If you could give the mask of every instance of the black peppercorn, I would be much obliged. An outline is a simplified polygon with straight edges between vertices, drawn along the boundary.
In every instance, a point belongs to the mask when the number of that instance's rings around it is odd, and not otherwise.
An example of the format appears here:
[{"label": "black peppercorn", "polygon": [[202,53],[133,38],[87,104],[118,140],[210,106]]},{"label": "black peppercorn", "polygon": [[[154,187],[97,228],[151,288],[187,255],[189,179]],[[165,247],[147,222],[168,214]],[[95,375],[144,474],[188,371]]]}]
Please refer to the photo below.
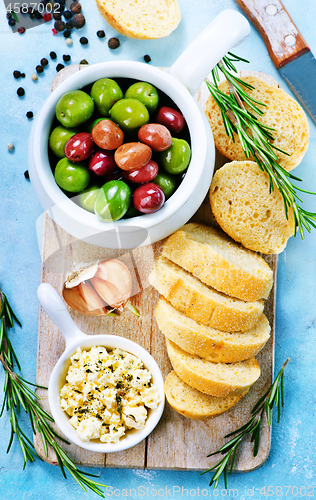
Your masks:
[{"label": "black peppercorn", "polygon": [[28,8],[28,13],[29,15],[33,13],[33,8],[31,7]]},{"label": "black peppercorn", "polygon": [[46,58],[42,58],[41,61],[40,60],[42,66],[44,67],[48,65],[48,60]]},{"label": "black peppercorn", "polygon": [[111,49],[115,49],[119,47],[120,46],[120,42],[118,38],[114,37],[113,37],[109,39],[108,43],[108,47]]},{"label": "black peppercorn", "polygon": [[152,60],[151,59],[149,55],[145,55],[144,57],[144,61],[147,63],[148,63]]},{"label": "black peppercorn", "polygon": [[10,18],[8,22],[9,26],[11,26],[11,27],[15,26],[16,22],[14,19],[15,18]]},{"label": "black peppercorn", "polygon": [[59,0],[59,4],[62,5],[64,5],[66,3],[65,0]]},{"label": "black peppercorn", "polygon": [[99,38],[103,38],[105,37],[105,33],[104,30],[98,30],[97,33],[96,33]]},{"label": "black peppercorn", "polygon": [[53,60],[57,58],[57,56],[55,52],[53,51],[51,51],[50,54],[51,59],[53,59]]},{"label": "black peppercorn", "polygon": [[63,34],[65,38],[69,38],[71,34],[70,30],[66,29],[68,30],[65,30]]},{"label": "black peppercorn", "polygon": [[56,71],[58,72],[65,67],[64,65],[59,63],[56,67]]},{"label": "black peppercorn", "polygon": [[68,20],[72,18],[73,14],[71,11],[67,10],[63,12],[63,15],[66,20]]},{"label": "black peppercorn", "polygon": [[63,55],[63,59],[65,62],[69,62],[71,58],[71,56],[69,55]]},{"label": "black peppercorn", "polygon": [[73,28],[73,24],[71,20],[69,21],[67,21],[66,24],[66,28],[67,30],[71,30]]},{"label": "black peppercorn", "polygon": [[33,112],[32,111],[28,111],[26,114],[26,115],[28,119],[32,119],[33,117]]},{"label": "black peppercorn", "polygon": [[79,42],[83,45],[89,44],[88,43],[88,39],[85,37],[81,37],[79,40]]},{"label": "black peppercorn", "polygon": [[39,74],[43,73],[44,69],[42,65],[37,65],[36,68],[36,72]]},{"label": "black peppercorn", "polygon": [[82,28],[85,24],[85,17],[81,14],[75,14],[72,20],[73,24],[73,26],[77,29],[78,29]]},{"label": "black peppercorn", "polygon": [[27,179],[30,179],[29,173],[27,169],[24,173],[24,177]]},{"label": "black peppercorn", "polygon": [[57,31],[63,31],[65,27],[65,23],[63,21],[59,20],[54,23],[54,27],[56,30]]},{"label": "black peppercorn", "polygon": [[21,73],[20,77],[21,75],[21,78],[25,78],[26,74],[25,76],[25,73]]},{"label": "black peppercorn", "polygon": [[15,78],[17,79],[21,77],[21,75],[20,71],[16,70],[13,72],[14,79]]},{"label": "black peppercorn", "polygon": [[30,15],[30,19],[34,19],[35,17],[35,13],[32,12]]},{"label": "black peppercorn", "polygon": [[42,15],[39,11],[34,11],[35,17],[37,19],[42,19],[43,16]]},{"label": "black peppercorn", "polygon": [[61,20],[61,14],[58,12],[54,12],[53,16],[54,20],[58,21]]},{"label": "black peppercorn", "polygon": [[6,17],[8,19],[10,19],[12,16],[13,15],[9,12],[7,12]]},{"label": "black peppercorn", "polygon": [[17,95],[21,97],[24,96],[25,92],[24,88],[21,87],[17,89]]},{"label": "black peppercorn", "polygon": [[75,1],[71,3],[70,8],[71,12],[75,14],[79,14],[81,11],[81,4],[79,2]]}]

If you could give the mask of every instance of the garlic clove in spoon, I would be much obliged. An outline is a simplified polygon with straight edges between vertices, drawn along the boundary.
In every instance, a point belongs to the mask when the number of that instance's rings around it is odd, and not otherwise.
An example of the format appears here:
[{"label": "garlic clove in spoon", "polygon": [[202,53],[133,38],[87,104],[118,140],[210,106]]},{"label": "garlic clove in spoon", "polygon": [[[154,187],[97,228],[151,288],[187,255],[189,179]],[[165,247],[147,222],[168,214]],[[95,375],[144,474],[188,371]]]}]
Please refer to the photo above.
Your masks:
[{"label": "garlic clove in spoon", "polygon": [[126,265],[117,259],[100,260],[97,271],[94,277],[90,279],[93,286],[102,299],[108,304],[113,307],[123,307],[128,299],[130,298],[132,290],[132,280],[131,275]]},{"label": "garlic clove in spoon", "polygon": [[97,316],[109,314],[110,310],[106,306],[105,302],[101,298],[94,289],[89,282],[84,281],[70,288],[66,287],[66,283],[64,285],[62,294],[64,299],[68,305],[76,311],[88,315]]}]

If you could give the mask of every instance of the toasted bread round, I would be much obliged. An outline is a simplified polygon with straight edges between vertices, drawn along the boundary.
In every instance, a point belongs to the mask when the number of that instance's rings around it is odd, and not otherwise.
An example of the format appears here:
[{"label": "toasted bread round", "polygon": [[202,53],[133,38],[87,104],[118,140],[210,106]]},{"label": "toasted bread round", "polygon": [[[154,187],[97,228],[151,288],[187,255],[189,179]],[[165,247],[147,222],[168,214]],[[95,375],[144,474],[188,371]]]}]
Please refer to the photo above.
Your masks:
[{"label": "toasted bread round", "polygon": [[[291,97],[282,90],[276,86],[271,86],[256,76],[245,76],[241,79],[256,88],[253,90],[244,89],[250,96],[267,105],[265,106],[257,106],[265,113],[260,117],[247,106],[246,107],[259,118],[259,122],[275,130],[271,131],[274,138],[273,145],[284,151],[290,155],[290,157],[276,150],[280,165],[286,170],[289,171],[295,168],[301,161],[308,148],[309,136],[309,129],[306,116],[300,105]],[[246,159],[237,134],[234,134],[235,143],[226,133],[220,109],[212,97],[209,97],[206,106],[206,114],[212,129],[216,148],[225,156],[232,160],[242,161]],[[219,84],[219,88],[223,93],[229,94],[229,86],[227,82],[223,82]]]},{"label": "toasted bread round", "polygon": [[269,176],[259,168],[255,162],[247,161],[234,161],[226,164],[215,173],[211,185],[209,195],[213,213],[218,223],[228,235],[248,249],[266,254],[277,254],[283,251],[290,236],[294,235],[294,218],[292,208],[288,209],[288,219],[286,217],[283,199],[277,188],[270,192]]},{"label": "toasted bread round", "polygon": [[260,367],[255,358],[241,362],[228,364],[224,363],[214,363],[188,353],[183,350],[173,342],[166,339],[166,343],[169,357],[174,370],[181,379],[190,386],[206,394],[221,397],[229,395],[240,395],[254,383],[260,377]]},{"label": "toasted bread round", "polygon": [[263,300],[247,302],[226,295],[204,284],[199,280],[176,264],[163,256],[159,256],[156,260],[154,266],[148,279],[151,284],[178,310],[199,323],[222,331],[231,332],[247,331],[251,329],[257,322],[263,311],[264,305]]},{"label": "toasted bread round", "polygon": [[162,251],[163,255],[188,271],[208,285],[230,296],[247,301],[253,301],[268,297],[273,283],[273,272],[265,261],[258,255],[240,246],[219,229],[195,223],[189,223],[171,235],[164,244]]},{"label": "toasted bread round", "polygon": [[161,298],[158,303],[155,312],[155,317],[159,327],[167,338],[175,343],[185,351],[198,356],[215,363],[234,363],[252,358],[264,347],[270,336],[270,326],[266,317],[263,313],[258,322],[249,332],[235,333],[222,332],[199,324],[190,318],[188,318],[178,311],[169,303],[165,299]]},{"label": "toasted bread round", "polygon": [[130,38],[143,39],[155,39],[168,36],[178,25],[181,19],[181,12],[177,0],[96,0],[97,6],[101,14],[110,25],[118,32]]},{"label": "toasted bread round", "polygon": [[177,412],[186,417],[191,419],[198,420],[209,418],[213,418],[225,412],[235,405],[246,393],[246,391],[242,394],[235,396],[218,397],[212,396],[202,393],[186,384],[181,378],[179,378],[175,371],[171,371],[166,377],[164,386],[166,397],[168,402]]}]

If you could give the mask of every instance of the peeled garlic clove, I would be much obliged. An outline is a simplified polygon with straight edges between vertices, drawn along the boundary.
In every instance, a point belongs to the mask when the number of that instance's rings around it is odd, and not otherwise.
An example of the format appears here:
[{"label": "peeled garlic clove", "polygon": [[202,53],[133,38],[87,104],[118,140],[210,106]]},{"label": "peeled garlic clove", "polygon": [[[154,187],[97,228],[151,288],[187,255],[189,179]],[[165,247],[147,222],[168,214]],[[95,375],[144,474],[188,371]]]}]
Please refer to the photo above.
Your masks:
[{"label": "peeled garlic clove", "polygon": [[83,282],[78,285],[71,288],[68,288],[64,285],[62,294],[64,299],[69,306],[78,312],[89,315],[97,316],[102,315],[107,315],[110,311],[106,307],[105,303],[102,299],[96,292],[89,282]]},{"label": "peeled garlic clove", "polygon": [[97,292],[107,304],[113,307],[119,307],[125,304],[128,299],[131,295],[132,287],[132,279],[129,271],[125,264],[116,259],[107,259],[99,262],[98,269],[94,277],[90,281]]}]

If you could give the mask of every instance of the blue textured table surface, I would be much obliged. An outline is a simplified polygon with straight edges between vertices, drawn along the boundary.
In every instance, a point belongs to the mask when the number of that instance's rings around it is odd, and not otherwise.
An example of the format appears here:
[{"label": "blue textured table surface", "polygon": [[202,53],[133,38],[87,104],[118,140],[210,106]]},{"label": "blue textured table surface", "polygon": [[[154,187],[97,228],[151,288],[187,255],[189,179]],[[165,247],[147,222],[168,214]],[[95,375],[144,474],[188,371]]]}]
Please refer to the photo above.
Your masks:
[{"label": "blue textured table surface", "polygon": [[[121,59],[142,61],[145,54],[150,54],[154,66],[170,66],[194,37],[224,8],[238,9],[233,0],[179,0],[182,12],[182,23],[168,38],[154,41],[138,41],[119,36],[122,46],[113,52],[107,47],[107,39],[116,34],[99,15],[94,1],[82,2],[87,22],[84,28],[72,34],[73,45],[68,48],[62,35],[52,36],[52,22],[29,30],[23,35],[13,34],[6,23],[4,5],[0,5],[0,132],[1,171],[0,284],[24,326],[12,331],[12,340],[22,365],[24,379],[35,380],[38,310],[36,291],[39,284],[41,266],[35,224],[42,211],[30,183],[23,174],[27,167],[27,144],[32,121],[26,118],[26,111],[36,114],[49,94],[51,81],[56,73],[55,67],[64,54],[71,54],[71,63],[77,63],[84,58],[91,64],[101,61]],[[248,474],[235,474],[229,478],[229,488],[236,490],[225,491],[222,481],[217,491],[208,487],[208,477],[192,472],[104,469],[96,470],[102,482],[110,486],[106,494],[117,498],[150,497],[237,496],[243,499],[249,496],[259,499],[269,492],[270,496],[297,497],[316,497],[316,454],[315,417],[316,389],[315,365],[316,343],[315,338],[316,316],[316,231],[301,241],[300,237],[290,239],[285,252],[279,258],[276,328],[275,369],[279,369],[286,358],[290,358],[285,377],[285,410],[280,424],[273,423],[272,447],[269,458],[261,468]],[[92,492],[84,493],[72,479],[64,480],[59,469],[37,460],[22,471],[23,462],[19,447],[15,441],[9,456],[6,452],[10,429],[9,418],[5,413],[1,420],[0,461],[0,499],[38,499],[71,500],[79,498],[97,498]],[[267,72],[279,80],[285,91],[291,92],[273,67],[263,41],[253,27],[251,36],[235,51],[251,61],[251,69]],[[286,7],[316,55],[315,0],[283,0]],[[316,190],[316,126],[310,119],[310,147],[295,174],[304,178],[304,188]],[[41,58],[48,57],[53,49],[58,55],[56,62],[51,61],[36,83],[30,79]],[[316,198],[305,197],[308,208],[316,212]],[[15,80],[12,74],[15,69],[26,73],[26,79]],[[21,85],[27,90],[23,98],[17,97],[16,90]],[[98,39],[95,32],[100,29],[106,30],[106,39]],[[81,35],[89,38],[89,44],[83,47],[79,42]],[[9,142],[16,144],[14,152],[6,151]],[[3,387],[4,373],[0,370],[0,386]]]}]

